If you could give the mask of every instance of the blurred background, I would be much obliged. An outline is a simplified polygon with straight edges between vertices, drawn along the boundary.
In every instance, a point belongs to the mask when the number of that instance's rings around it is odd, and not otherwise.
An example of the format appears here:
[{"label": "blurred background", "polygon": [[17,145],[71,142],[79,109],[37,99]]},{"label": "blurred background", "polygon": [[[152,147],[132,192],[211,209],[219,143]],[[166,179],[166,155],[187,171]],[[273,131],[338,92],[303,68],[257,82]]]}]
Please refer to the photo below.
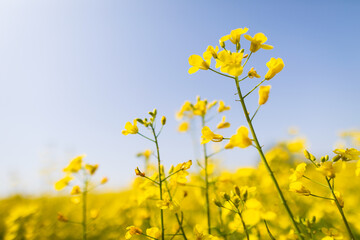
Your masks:
[{"label": "blurred background", "polygon": [[[268,83],[272,85],[269,101],[262,107],[254,123],[265,149],[276,142],[289,138],[288,129],[295,126],[308,141],[307,147],[315,154],[329,154],[333,149],[340,131],[359,128],[360,111],[358,102],[360,83],[357,74],[360,50],[356,39],[360,38],[359,18],[360,2],[355,1],[167,1],[87,1],[5,0],[0,2],[0,178],[0,197],[18,193],[54,193],[53,184],[61,175],[61,169],[76,155],[87,153],[87,162],[100,164],[98,175],[109,177],[108,189],[127,187],[134,175],[134,168],[142,163],[135,157],[136,153],[152,147],[151,143],[135,135],[124,136],[120,133],[126,122],[138,117],[147,117],[147,112],[156,107],[160,115],[167,115],[168,121],[160,139],[162,156],[166,166],[198,157],[194,152],[190,135],[177,133],[175,114],[185,100],[195,101],[197,95],[210,100],[221,99],[233,109],[225,114],[233,127],[225,132],[228,137],[234,133],[237,127],[246,123],[234,94],[235,90],[233,82],[208,71],[200,71],[192,75],[188,74],[188,57],[193,54],[201,55],[208,45],[217,45],[219,38],[237,28],[248,27],[250,36],[262,31],[269,38],[267,43],[275,47],[270,51],[260,50],[250,60],[246,67],[255,67],[262,77],[267,72],[266,62],[272,57],[282,57],[285,63],[285,69]],[[254,148],[231,150],[219,156],[227,168],[255,165],[258,159]],[[247,99],[251,112],[257,108],[257,93]],[[257,80],[249,80],[243,84],[244,89],[251,89]],[[243,39],[243,46],[247,51],[249,44]],[[220,118],[211,123],[216,125]]]}]

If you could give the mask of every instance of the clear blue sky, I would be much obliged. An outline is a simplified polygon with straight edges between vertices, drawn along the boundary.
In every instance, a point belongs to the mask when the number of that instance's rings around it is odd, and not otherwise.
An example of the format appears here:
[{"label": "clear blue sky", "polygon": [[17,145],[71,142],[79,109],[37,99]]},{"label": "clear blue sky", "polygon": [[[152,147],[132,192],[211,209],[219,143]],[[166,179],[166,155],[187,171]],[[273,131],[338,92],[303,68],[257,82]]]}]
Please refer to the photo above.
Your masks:
[{"label": "clear blue sky", "polygon": [[[216,45],[220,37],[239,27],[248,27],[251,35],[261,31],[268,36],[268,43],[275,47],[270,51],[260,51],[253,57],[249,66],[255,66],[261,75],[266,72],[265,63],[272,57],[283,57],[286,67],[277,77],[271,80],[272,90],[269,101],[260,112],[255,123],[263,145],[268,146],[279,140],[285,139],[288,127],[297,126],[310,142],[309,148],[319,154],[331,151],[339,130],[359,127],[360,114],[359,99],[360,82],[358,77],[360,48],[356,39],[360,39],[360,3],[356,1],[150,1],[130,1],[110,0],[102,1],[38,0],[32,1],[6,0],[0,2],[0,160],[0,193],[52,191],[51,183],[58,177],[60,169],[75,155],[87,153],[87,161],[100,164],[99,176],[106,175],[110,178],[109,187],[127,186],[133,176],[133,169],[140,164],[134,154],[152,145],[136,136],[124,136],[120,134],[126,121],[145,116],[148,111],[156,107],[160,114],[168,116],[168,123],[161,139],[162,155],[167,164],[181,162],[193,158],[190,136],[176,134],[175,112],[185,100],[195,100],[196,94],[209,99],[222,99],[233,107],[233,111],[227,115],[233,126],[232,131],[245,122],[234,99],[234,87],[232,83],[209,72],[201,71],[193,75],[186,73],[189,67],[187,59],[192,54],[201,54],[208,45]],[[254,150],[233,150],[223,156],[225,166],[230,167],[254,164],[258,157]],[[248,99],[251,110],[256,108],[257,96]]]}]

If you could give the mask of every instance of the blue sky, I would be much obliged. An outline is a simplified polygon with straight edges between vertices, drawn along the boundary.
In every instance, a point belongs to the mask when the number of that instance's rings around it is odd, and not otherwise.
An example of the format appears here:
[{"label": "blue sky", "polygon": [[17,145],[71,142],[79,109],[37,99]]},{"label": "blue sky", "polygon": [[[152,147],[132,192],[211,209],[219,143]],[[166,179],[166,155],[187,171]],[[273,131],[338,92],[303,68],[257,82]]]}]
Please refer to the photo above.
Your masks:
[{"label": "blue sky", "polygon": [[[267,70],[265,63],[272,57],[284,58],[285,68],[278,76],[271,80],[272,89],[269,102],[262,108],[254,123],[263,145],[270,146],[276,141],[286,139],[288,126],[297,126],[302,134],[309,139],[309,149],[318,154],[328,153],[332,150],[339,130],[359,128],[359,88],[358,71],[360,50],[356,40],[360,38],[359,21],[360,2],[354,1],[252,1],[114,1],[59,1],[32,1],[6,0],[0,3],[0,155],[2,166],[0,170],[0,194],[12,194],[18,192],[53,192],[51,184],[59,177],[60,169],[75,155],[86,153],[88,162],[100,164],[99,177],[105,175],[110,179],[108,187],[114,189],[125,186],[132,180],[134,168],[141,163],[134,155],[152,145],[136,136],[124,136],[120,134],[126,121],[145,115],[156,106],[160,114],[168,116],[168,122],[160,140],[162,155],[167,165],[192,159],[193,153],[190,136],[176,133],[177,122],[174,117],[176,111],[186,99],[194,101],[197,94],[210,100],[222,99],[233,108],[227,115],[233,127],[229,134],[245,122],[239,105],[234,100],[235,84],[208,71],[200,71],[192,76],[187,73],[189,67],[187,59],[192,54],[202,54],[208,45],[216,45],[220,37],[237,28],[248,27],[250,36],[260,31],[268,35],[268,43],[275,48],[270,51],[260,51],[253,56],[247,67],[254,66],[262,76]],[[224,165],[230,168],[255,164],[257,156],[253,149],[229,151],[222,156]],[[248,99],[251,111],[256,109],[257,95]],[[249,88],[253,83],[249,82],[242,87]]]}]

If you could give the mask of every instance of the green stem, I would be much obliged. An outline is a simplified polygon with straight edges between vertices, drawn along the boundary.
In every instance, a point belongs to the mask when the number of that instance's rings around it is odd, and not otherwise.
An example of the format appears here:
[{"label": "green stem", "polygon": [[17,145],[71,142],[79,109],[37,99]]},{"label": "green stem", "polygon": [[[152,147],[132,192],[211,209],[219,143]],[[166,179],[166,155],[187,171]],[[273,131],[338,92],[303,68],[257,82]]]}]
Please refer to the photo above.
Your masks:
[{"label": "green stem", "polygon": [[[160,196],[160,200],[163,200],[162,191],[162,186],[161,171],[161,167],[160,154],[158,142],[157,136],[155,132],[154,126],[152,124],[151,127],[154,136],[154,140],[156,147],[157,152],[158,166],[159,182]],[[165,238],[164,218],[163,210],[164,209],[160,209],[161,223],[161,233],[162,231],[161,239],[164,240]]]},{"label": "green stem", "polygon": [[156,142],[154,140],[149,138],[142,134],[138,132],[137,134],[143,137],[148,140],[153,141],[151,142]]},{"label": "green stem", "polygon": [[215,70],[211,68],[208,69],[220,75],[230,78],[234,79],[234,77],[224,74]]},{"label": "green stem", "polygon": [[237,212],[241,220],[244,230],[245,234],[246,234],[247,240],[251,239],[249,237],[249,236],[246,226],[246,225],[243,218],[241,213],[239,209],[236,204],[232,201],[230,199],[230,201],[234,206],[237,210]]},{"label": "green stem", "polygon": [[276,240],[274,236],[272,234],[265,219],[264,218],[264,223],[266,227],[268,234],[271,240]]},{"label": "green stem", "polygon": [[[206,148],[206,144],[203,144],[203,148],[205,163],[205,168],[204,166],[205,174],[205,191],[206,203],[207,215],[208,229],[208,233],[211,234],[211,220],[210,211],[209,194],[209,189],[208,172],[208,157]],[[202,116],[202,127],[206,126],[205,125],[205,116]]]},{"label": "green stem", "polygon": [[247,59],[244,64],[243,66],[244,68],[246,64],[250,58],[252,54],[252,51],[247,58]]},{"label": "green stem", "polygon": [[244,96],[243,97],[244,99],[251,93],[259,87],[266,79],[263,80],[258,84]]},{"label": "green stem", "polygon": [[307,179],[312,182],[324,187],[328,188],[329,187],[325,185],[316,181],[311,179],[308,177],[304,175],[302,176],[306,179]]},{"label": "green stem", "polygon": [[261,106],[260,104],[257,109],[253,115],[250,120],[252,122],[254,118],[259,110]]},{"label": "green stem", "polygon": [[325,197],[312,194],[309,195],[317,198],[319,198],[329,200],[333,200],[335,199]]},{"label": "green stem", "polygon": [[331,191],[332,195],[334,198],[334,202],[335,202],[338,209],[342,217],[343,221],[345,225],[351,240],[355,240],[355,238],[352,232],[348,222],[343,211],[342,207],[340,205],[332,187],[330,181],[331,180],[326,177],[325,177],[328,184],[329,188]]},{"label": "green stem", "polygon": [[300,230],[288,205],[283,194],[277,181],[267,161],[257,137],[248,112],[247,108],[245,104],[244,98],[242,95],[239,84],[239,83],[236,76],[235,81],[235,82],[238,94],[243,110],[245,116],[247,121],[255,143],[256,147],[263,162],[275,186],[277,190],[282,203],[284,205],[285,209],[289,216],[295,228],[298,235],[301,240],[305,240],[301,234]]},{"label": "green stem", "polygon": [[86,176],[85,177],[84,184],[82,194],[82,225],[83,235],[82,239],[85,240],[87,239],[87,202],[88,184],[88,180]]}]

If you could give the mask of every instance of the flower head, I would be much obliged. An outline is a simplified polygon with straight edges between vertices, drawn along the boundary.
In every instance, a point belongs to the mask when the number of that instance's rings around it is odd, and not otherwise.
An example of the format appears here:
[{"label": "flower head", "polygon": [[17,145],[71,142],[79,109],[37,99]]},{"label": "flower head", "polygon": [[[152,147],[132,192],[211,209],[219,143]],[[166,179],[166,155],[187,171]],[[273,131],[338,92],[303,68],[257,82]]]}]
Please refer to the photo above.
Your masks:
[{"label": "flower head", "polygon": [[125,239],[131,239],[133,235],[141,235],[143,233],[141,229],[137,227],[133,226],[130,226],[126,228],[127,232],[126,231]]},{"label": "flower head", "polygon": [[290,181],[293,182],[297,181],[302,178],[306,170],[306,163],[302,163],[298,164],[294,172],[289,178]]},{"label": "flower head", "polygon": [[249,131],[245,126],[240,126],[242,127],[239,127],[235,135],[234,135],[230,138],[230,142],[225,146],[225,149],[230,149],[235,147],[244,148],[245,148],[251,145],[252,143],[251,139],[248,137]]},{"label": "flower head", "polygon": [[184,132],[188,131],[189,127],[189,123],[187,122],[183,122],[179,124],[178,129],[179,132]]},{"label": "flower head", "polygon": [[217,126],[218,129],[228,128],[230,127],[230,123],[228,122],[226,122],[226,117],[224,116],[223,115],[222,120]]},{"label": "flower head", "polygon": [[201,143],[202,144],[208,143],[210,141],[217,142],[221,142],[223,140],[223,136],[218,134],[213,133],[208,126],[204,126],[202,130]]},{"label": "flower head", "polygon": [[203,55],[204,55],[204,60],[201,56],[197,55],[191,55],[188,60],[190,65],[192,66],[188,71],[189,74],[192,74],[198,71],[199,69],[204,70],[208,70],[210,67],[210,59],[208,59],[208,55],[206,51]]},{"label": "flower head", "polygon": [[219,51],[219,47],[217,45],[215,48],[212,46],[208,46],[207,50],[205,51],[203,55],[204,55],[204,59],[206,60],[210,60],[213,57],[215,60],[217,57],[217,52]]},{"label": "flower head", "polygon": [[281,58],[275,59],[276,58],[271,58],[270,60],[266,65],[269,69],[265,77],[266,80],[270,80],[272,78],[283,69],[284,65],[284,63],[282,59]]},{"label": "flower head", "polygon": [[92,175],[95,173],[99,166],[98,164],[90,165],[92,164],[86,164],[85,167],[86,170],[88,170],[88,172]]},{"label": "flower head", "polygon": [[243,66],[241,64],[243,57],[243,52],[237,52],[231,53],[230,51],[224,50],[220,52],[219,51],[218,58],[216,61],[216,68],[220,68],[221,71],[228,74],[236,77],[242,74],[243,70]]},{"label": "flower head", "polygon": [[340,172],[341,168],[341,162],[334,162],[336,163],[329,161],[325,161],[327,162],[322,162],[320,167],[316,169],[316,170],[320,172],[325,176],[331,178],[335,178],[336,174],[336,173]]},{"label": "flower head", "polygon": [[156,227],[151,227],[153,228],[149,228],[146,230],[146,234],[149,236],[151,236],[146,238],[150,239],[160,239],[161,235],[161,233],[160,229]]},{"label": "flower head", "polygon": [[219,113],[225,111],[230,110],[230,106],[226,106],[224,102],[220,100],[219,103],[218,111]]},{"label": "flower head", "polygon": [[254,68],[253,66],[249,71],[248,73],[248,77],[251,78],[255,78],[253,77],[257,78],[260,78],[260,74],[259,76]]},{"label": "flower head", "polygon": [[271,87],[270,85],[268,86],[260,86],[259,91],[259,99],[258,104],[261,105],[265,104],[267,102],[269,95]]},{"label": "flower head", "polygon": [[66,175],[68,176],[63,177],[63,178],[56,182],[54,186],[55,190],[59,191],[66,187],[73,178],[73,177]]},{"label": "flower head", "polygon": [[237,44],[241,41],[240,40],[241,35],[246,33],[249,29],[245,27],[246,28],[239,28],[231,31],[230,36],[229,34],[229,39],[232,43],[236,45]]},{"label": "flower head", "polygon": [[273,46],[268,45],[264,44],[267,40],[267,37],[262,33],[258,33],[253,36],[255,37],[251,37],[250,35],[244,35],[244,38],[250,41],[251,42],[250,49],[251,52],[255,52],[259,50],[261,48],[267,50],[273,49]]},{"label": "flower head", "polygon": [[360,151],[357,150],[353,148],[348,149],[348,148],[344,149],[335,149],[333,152],[338,155],[339,160],[345,161],[358,160],[360,159]]},{"label": "flower head", "polygon": [[81,190],[79,186],[77,185],[75,185],[72,189],[70,194],[72,195],[76,195],[82,192],[81,191]]},{"label": "flower head", "polygon": [[82,165],[82,162],[83,158],[87,155],[83,154],[85,155],[80,155],[72,159],[68,165],[68,166],[63,169],[64,172],[72,173],[76,173],[77,172],[81,169]]},{"label": "flower head", "polygon": [[133,122],[133,124],[132,124],[129,122],[128,121],[125,125],[125,130],[122,131],[123,136],[124,135],[133,134],[137,134],[138,132],[137,121],[136,118]]},{"label": "flower head", "polygon": [[292,182],[290,185],[289,190],[296,193],[301,194],[305,196],[309,196],[311,194],[310,190],[305,187],[302,183],[303,182]]}]

